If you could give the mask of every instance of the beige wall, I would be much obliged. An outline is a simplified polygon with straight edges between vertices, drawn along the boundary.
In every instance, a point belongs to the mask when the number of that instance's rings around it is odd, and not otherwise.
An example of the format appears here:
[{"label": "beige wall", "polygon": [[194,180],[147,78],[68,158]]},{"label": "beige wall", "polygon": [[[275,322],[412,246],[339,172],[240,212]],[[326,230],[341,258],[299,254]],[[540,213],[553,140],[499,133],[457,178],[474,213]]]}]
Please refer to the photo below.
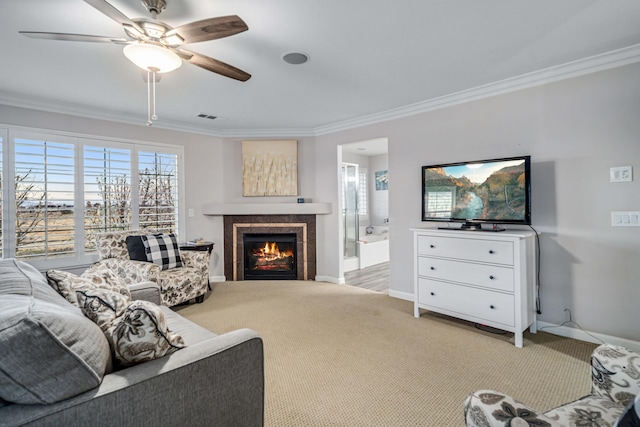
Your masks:
[{"label": "beige wall", "polygon": [[[586,330],[640,342],[640,311],[636,308],[640,297],[640,228],[611,228],[610,210],[640,210],[640,65],[636,64],[409,117],[318,137],[315,156],[328,164],[336,161],[336,145],[382,137],[389,137],[389,197],[391,269],[391,294],[412,298],[413,290],[410,228],[428,225],[420,221],[421,165],[530,154],[532,158],[532,183],[533,225],[541,234],[541,275],[542,321],[559,324],[569,319],[564,308],[572,310],[574,320]],[[636,178],[632,183],[609,183],[609,167],[633,165]],[[330,276],[341,271],[335,262],[326,260],[324,274]],[[338,233],[328,232],[324,243],[330,246]],[[335,217],[323,219],[328,230],[338,221]],[[319,187],[318,192],[329,191]]]},{"label": "beige wall", "polygon": [[[411,239],[410,227],[425,226],[420,220],[421,165],[527,154],[532,156],[533,225],[541,234],[542,321],[559,324],[569,319],[563,309],[570,309],[575,320],[586,330],[640,342],[638,302],[640,298],[640,228],[614,228],[610,226],[610,210],[640,210],[640,63],[623,67],[400,119],[312,138],[289,138],[299,140],[299,186],[302,197],[333,204],[333,214],[318,216],[317,272],[320,278],[338,280],[342,278],[338,206],[338,145],[383,137],[389,138],[389,202],[391,258],[391,294],[411,299],[413,293]],[[201,204],[213,202],[271,202],[288,201],[292,198],[245,198],[241,197],[240,138],[220,138],[109,122],[0,106],[0,123],[181,145],[185,147],[186,207],[196,209],[195,218],[187,218],[186,238],[201,236],[216,242],[211,275],[222,276],[222,218],[200,215]],[[624,165],[634,166],[636,179],[630,183],[609,184],[609,167]]]}]

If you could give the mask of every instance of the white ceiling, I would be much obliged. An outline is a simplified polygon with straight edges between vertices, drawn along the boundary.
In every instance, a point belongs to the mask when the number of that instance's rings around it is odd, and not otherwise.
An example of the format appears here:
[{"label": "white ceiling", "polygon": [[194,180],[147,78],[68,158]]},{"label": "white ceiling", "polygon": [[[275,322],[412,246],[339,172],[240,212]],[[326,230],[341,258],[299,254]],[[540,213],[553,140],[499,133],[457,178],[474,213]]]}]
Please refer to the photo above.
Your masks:
[{"label": "white ceiling", "polygon": [[[157,128],[188,129],[214,135],[318,135],[324,130],[389,116],[449,96],[494,84],[499,87],[515,77],[536,75],[549,76],[550,69],[561,74],[559,66],[617,51],[629,62],[640,62],[640,1],[632,0],[348,0],[167,0],[167,8],[158,18],[173,26],[210,17],[237,14],[248,24],[249,31],[226,38],[185,46],[191,50],[217,58],[252,74],[252,78],[244,83],[217,75],[186,63],[176,71],[164,75],[157,88]],[[0,103],[140,124],[146,123],[146,87],[139,69],[125,58],[120,45],[31,39],[18,34],[19,30],[75,33],[124,37],[122,27],[81,0],[0,0],[0,39],[3,43],[0,58]],[[149,16],[139,0],[108,0],[129,18]],[[312,59],[304,65],[288,65],[281,60],[283,53],[304,52]],[[195,117],[201,113],[220,117],[214,121]]]}]

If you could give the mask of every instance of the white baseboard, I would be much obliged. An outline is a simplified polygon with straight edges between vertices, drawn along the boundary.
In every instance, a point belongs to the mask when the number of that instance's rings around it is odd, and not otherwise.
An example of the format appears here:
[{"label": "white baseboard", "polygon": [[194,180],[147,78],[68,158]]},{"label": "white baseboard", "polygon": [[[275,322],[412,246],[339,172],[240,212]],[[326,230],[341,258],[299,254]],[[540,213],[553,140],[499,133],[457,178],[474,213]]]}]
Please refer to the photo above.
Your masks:
[{"label": "white baseboard", "polygon": [[209,279],[210,283],[219,282],[224,282],[226,281],[226,277],[224,276],[209,276]]},{"label": "white baseboard", "polygon": [[399,291],[391,290],[390,288],[389,292],[389,296],[396,298],[413,302],[414,300],[414,294],[412,293],[408,293]]},{"label": "white baseboard", "polygon": [[621,346],[633,350],[640,351],[640,342],[590,331],[585,331],[580,329],[568,327],[542,321],[537,321],[537,328],[538,330],[561,336],[598,344],[604,343],[608,343]]},{"label": "white baseboard", "polygon": [[[597,344],[608,343],[620,346],[640,352],[640,341],[636,341],[614,336],[599,333],[590,331],[585,331],[577,328],[573,328],[542,321],[537,321],[537,330],[561,336]],[[414,302],[414,296],[412,293],[390,290],[389,296],[400,299]]]},{"label": "white baseboard", "polygon": [[314,277],[316,281],[322,281],[331,283],[336,284],[344,284],[346,283],[344,277],[340,278],[330,276],[318,275]]}]

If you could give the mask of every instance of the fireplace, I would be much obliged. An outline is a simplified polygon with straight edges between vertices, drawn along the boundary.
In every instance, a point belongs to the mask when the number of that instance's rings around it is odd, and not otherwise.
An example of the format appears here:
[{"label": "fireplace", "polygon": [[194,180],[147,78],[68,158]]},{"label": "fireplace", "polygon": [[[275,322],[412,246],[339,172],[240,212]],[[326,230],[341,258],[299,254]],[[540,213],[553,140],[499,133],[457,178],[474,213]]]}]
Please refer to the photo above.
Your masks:
[{"label": "fireplace", "polygon": [[297,256],[296,233],[246,233],[243,235],[244,257],[244,280],[295,280],[297,276],[296,260]]},{"label": "fireplace", "polygon": [[[224,271],[227,280],[239,281],[244,280],[288,279],[297,280],[313,280],[316,274],[316,220],[315,215],[268,215],[224,215]],[[289,251],[288,247],[292,244],[293,259],[282,260],[281,263],[293,262],[290,270],[276,272],[281,277],[268,277],[272,274],[252,269],[251,264],[252,260],[246,258],[249,250],[245,245],[253,245],[251,253],[258,248],[258,255],[267,242],[274,243],[274,238],[279,239],[286,238],[283,242],[277,241],[279,252]],[[246,237],[260,236],[262,242],[253,242],[247,243]],[[283,270],[281,265],[270,269]],[[285,240],[292,237],[296,240]]]}]

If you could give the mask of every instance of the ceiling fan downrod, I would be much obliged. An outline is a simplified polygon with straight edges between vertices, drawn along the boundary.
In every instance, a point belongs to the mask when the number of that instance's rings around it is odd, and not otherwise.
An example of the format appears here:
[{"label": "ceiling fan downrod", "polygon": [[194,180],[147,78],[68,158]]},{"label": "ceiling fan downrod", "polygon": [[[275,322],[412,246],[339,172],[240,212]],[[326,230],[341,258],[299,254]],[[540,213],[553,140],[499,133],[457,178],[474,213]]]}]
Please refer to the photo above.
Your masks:
[{"label": "ceiling fan downrod", "polygon": [[152,16],[153,19],[156,19],[157,15],[159,15],[166,7],[166,0],[141,0],[142,3],[147,9]]}]

